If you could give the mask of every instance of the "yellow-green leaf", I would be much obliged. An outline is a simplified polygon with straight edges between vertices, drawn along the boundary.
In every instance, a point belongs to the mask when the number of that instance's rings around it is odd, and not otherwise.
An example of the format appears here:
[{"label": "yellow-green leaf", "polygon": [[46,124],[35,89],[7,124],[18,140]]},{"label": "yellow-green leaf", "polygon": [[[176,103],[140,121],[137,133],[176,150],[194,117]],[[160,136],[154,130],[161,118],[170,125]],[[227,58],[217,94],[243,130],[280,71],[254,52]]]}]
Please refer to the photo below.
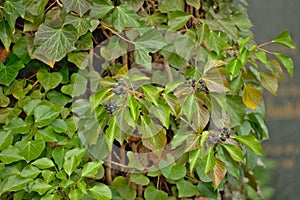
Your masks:
[{"label": "yellow-green leaf", "polygon": [[262,100],[262,95],[261,91],[249,85],[245,84],[244,86],[244,90],[242,95],[242,99],[244,103],[248,108],[255,109],[261,104]]}]

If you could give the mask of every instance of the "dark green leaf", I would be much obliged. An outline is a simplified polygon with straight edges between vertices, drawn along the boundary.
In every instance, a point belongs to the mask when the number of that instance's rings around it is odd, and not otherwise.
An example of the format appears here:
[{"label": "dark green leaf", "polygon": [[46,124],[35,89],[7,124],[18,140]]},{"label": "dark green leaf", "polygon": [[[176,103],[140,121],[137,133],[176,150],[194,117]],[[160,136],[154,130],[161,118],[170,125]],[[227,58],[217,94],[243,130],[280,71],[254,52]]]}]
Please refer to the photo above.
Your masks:
[{"label": "dark green leaf", "polygon": [[285,31],[284,31],[274,39],[271,41],[285,46],[286,46],[293,49],[295,48],[294,42],[293,42],[289,33],[286,29]]},{"label": "dark green leaf", "polygon": [[21,37],[16,43],[13,47],[12,52],[20,58],[23,63],[27,64],[31,59],[28,53],[27,47],[27,43],[28,37],[26,34],[25,36]]},{"label": "dark green leaf", "polygon": [[62,3],[66,9],[67,13],[73,11],[79,14],[81,18],[89,9],[90,11],[91,6],[89,2],[90,1],[84,0],[62,0]]},{"label": "dark green leaf", "polygon": [[37,78],[46,91],[47,91],[54,88],[58,86],[62,80],[62,75],[60,73],[56,72],[50,73],[45,69],[40,69],[37,74]]},{"label": "dark green leaf", "polygon": [[88,31],[91,26],[89,22],[89,19],[86,17],[82,17],[84,18],[79,17],[69,14],[68,16],[67,14],[65,21],[65,26],[66,24],[70,24],[72,25],[76,28],[78,35],[77,35],[78,37],[83,35]]},{"label": "dark green leaf", "polygon": [[154,186],[148,186],[145,190],[144,197],[145,195],[145,200],[167,200],[168,198],[168,194],[165,192],[161,190],[156,189]]},{"label": "dark green leaf", "polygon": [[[10,48],[10,46],[12,38],[12,33],[11,29],[6,21],[2,20],[0,20],[0,39],[2,42],[7,52]],[[1,63],[0,65],[1,67]]]},{"label": "dark green leaf", "polygon": [[89,62],[89,54],[86,52],[72,52],[68,53],[68,61],[74,63],[78,68],[83,70],[88,66]]},{"label": "dark green leaf", "polygon": [[201,5],[201,0],[186,0],[186,2],[187,4],[196,8],[196,10],[199,10]]},{"label": "dark green leaf", "polygon": [[206,39],[208,46],[218,54],[220,54],[223,49],[225,46],[227,42],[227,37],[225,33],[220,31],[209,31],[211,32],[207,32]]},{"label": "dark green leaf", "polygon": [[46,96],[51,102],[55,104],[64,106],[68,103],[72,102],[72,98],[69,96],[68,96],[56,91],[57,90],[52,90],[48,92]]},{"label": "dark green leaf", "polygon": [[22,133],[24,134],[29,132],[30,128],[30,126],[24,121],[20,118],[13,118],[13,120],[12,118],[4,128],[4,130],[8,130],[13,132],[14,133]]},{"label": "dark green leaf", "polygon": [[25,14],[25,7],[22,2],[21,0],[7,0],[9,1],[5,1],[4,6],[4,10],[9,14],[17,14],[23,18],[24,18]]},{"label": "dark green leaf", "polygon": [[65,154],[67,150],[64,148],[55,148],[52,152],[52,156],[56,165],[57,165],[60,170],[63,166]]},{"label": "dark green leaf", "polygon": [[169,107],[165,105],[161,104],[157,104],[159,105],[154,105],[151,109],[151,110],[154,114],[160,121],[163,125],[164,127],[169,128],[170,122],[170,112],[171,112]]},{"label": "dark green leaf", "polygon": [[257,155],[263,155],[263,151],[260,143],[254,136],[248,135],[243,135],[239,136],[234,136],[234,138],[250,149]]},{"label": "dark green leaf", "polygon": [[68,52],[70,52],[75,49],[74,45],[77,40],[77,30],[71,25],[65,25],[63,28],[59,29],[55,29],[46,25],[47,24],[41,24],[35,34],[34,44],[35,46],[34,55],[36,56],[43,55],[46,59],[51,60],[58,61],[65,57]]},{"label": "dark green leaf", "polygon": [[201,195],[202,195],[209,198],[215,199],[219,198],[218,197],[217,191],[214,190],[214,188],[210,182],[209,183],[201,182],[198,185],[198,189]]},{"label": "dark green leaf", "polygon": [[6,57],[6,67],[0,60],[0,72],[1,76],[0,83],[1,84],[8,86],[12,83],[17,76],[20,69],[21,69],[25,67],[24,65],[16,55],[12,54]]},{"label": "dark green leaf", "polygon": [[187,97],[183,104],[183,108],[182,106],[183,112],[187,118],[188,121],[190,122],[192,119],[194,115],[197,108],[197,104],[193,95],[191,95]]},{"label": "dark green leaf", "polygon": [[69,177],[72,173],[80,163],[82,158],[85,154],[85,149],[75,148],[73,149],[72,149],[67,152],[66,153],[64,158],[64,162],[63,167],[66,173],[67,173]]},{"label": "dark green leaf", "polygon": [[184,1],[182,0],[163,0],[162,2],[161,0],[158,7],[161,12],[166,13],[173,11],[183,11],[184,7]]}]

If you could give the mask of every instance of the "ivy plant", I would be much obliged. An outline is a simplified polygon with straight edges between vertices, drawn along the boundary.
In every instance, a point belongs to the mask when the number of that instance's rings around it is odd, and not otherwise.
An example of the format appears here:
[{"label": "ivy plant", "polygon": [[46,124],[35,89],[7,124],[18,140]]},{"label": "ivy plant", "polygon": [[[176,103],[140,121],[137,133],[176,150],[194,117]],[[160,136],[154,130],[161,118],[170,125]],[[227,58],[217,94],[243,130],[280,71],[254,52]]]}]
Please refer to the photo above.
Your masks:
[{"label": "ivy plant", "polygon": [[252,24],[247,15],[247,1],[219,0],[63,0],[38,1],[26,0],[0,0],[0,77],[0,199],[7,199],[142,199],[181,199],[206,197],[212,199],[264,199],[270,195],[257,174],[265,167],[261,142],[270,138],[265,122],[264,91],[276,95],[279,83],[283,79],[284,69],[292,78],[294,67],[292,59],[280,52],[272,52],[266,47],[271,44],[280,45],[293,49],[295,46],[288,32],[284,30],[276,38],[258,45],[251,31]]}]

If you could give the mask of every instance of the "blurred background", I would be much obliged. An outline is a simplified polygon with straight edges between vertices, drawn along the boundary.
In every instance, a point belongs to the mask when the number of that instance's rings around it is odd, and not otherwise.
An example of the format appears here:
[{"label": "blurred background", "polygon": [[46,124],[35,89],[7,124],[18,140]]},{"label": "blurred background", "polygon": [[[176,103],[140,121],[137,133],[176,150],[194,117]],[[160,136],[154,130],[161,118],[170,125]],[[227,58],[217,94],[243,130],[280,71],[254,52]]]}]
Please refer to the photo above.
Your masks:
[{"label": "blurred background", "polygon": [[269,50],[282,52],[293,58],[295,66],[294,76],[291,80],[286,72],[282,81],[279,86],[279,90],[276,97],[266,93],[265,98],[267,118],[267,123],[271,140],[264,142],[264,149],[267,157],[275,161],[275,165],[271,172],[270,184],[275,190],[274,196],[270,199],[279,200],[300,200],[300,65],[300,55],[299,51],[300,39],[300,0],[249,0],[248,14],[254,25],[252,30],[258,44],[266,42],[271,40],[285,30],[289,31],[295,43],[296,49],[292,50],[277,46],[270,46]]}]

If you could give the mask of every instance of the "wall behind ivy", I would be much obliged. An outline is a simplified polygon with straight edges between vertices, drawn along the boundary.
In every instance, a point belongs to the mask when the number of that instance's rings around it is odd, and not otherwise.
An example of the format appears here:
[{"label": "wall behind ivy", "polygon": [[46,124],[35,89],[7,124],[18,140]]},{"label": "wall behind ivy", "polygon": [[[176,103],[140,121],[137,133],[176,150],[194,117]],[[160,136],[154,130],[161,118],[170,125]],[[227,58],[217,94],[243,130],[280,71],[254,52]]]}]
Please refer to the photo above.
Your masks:
[{"label": "wall behind ivy", "polygon": [[[295,42],[296,50],[291,51],[284,49],[287,55],[292,56],[295,62],[295,67],[294,76],[291,82],[288,76],[285,76],[276,98],[266,93],[266,104],[267,122],[270,132],[270,140],[265,143],[264,146],[267,156],[277,162],[273,170],[272,169],[270,184],[275,187],[275,191],[274,200],[288,199],[290,200],[299,199],[300,195],[299,184],[300,186],[300,147],[299,143],[300,137],[299,133],[300,127],[300,67],[300,54],[299,50],[300,42],[300,26],[299,22],[300,16],[300,0],[258,0],[254,1],[249,1],[249,8],[248,13],[254,25],[253,30],[258,42],[266,41],[267,38],[273,38],[278,32],[288,29]],[[278,48],[277,45],[271,48]]]}]

